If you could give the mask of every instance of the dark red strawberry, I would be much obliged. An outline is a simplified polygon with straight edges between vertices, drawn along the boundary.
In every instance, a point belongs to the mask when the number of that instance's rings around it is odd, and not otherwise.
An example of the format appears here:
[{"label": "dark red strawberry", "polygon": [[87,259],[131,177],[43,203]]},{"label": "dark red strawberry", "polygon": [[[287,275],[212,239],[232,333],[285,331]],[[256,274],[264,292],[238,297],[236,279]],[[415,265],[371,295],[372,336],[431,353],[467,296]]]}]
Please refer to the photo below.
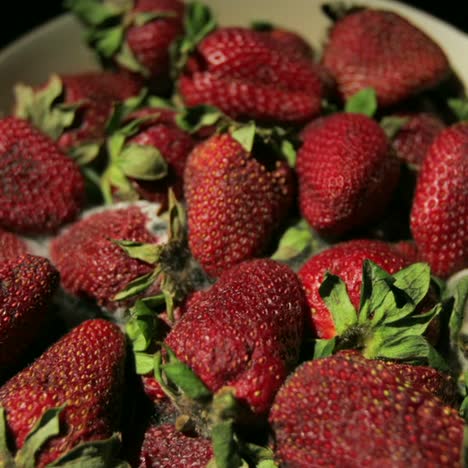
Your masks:
[{"label": "dark red strawberry", "polygon": [[60,272],[62,285],[66,291],[74,295],[94,299],[102,307],[114,311],[126,303],[113,300],[114,296],[125,288],[133,280],[152,271],[153,267],[144,261],[129,257],[113,240],[127,240],[153,244],[161,244],[167,240],[166,225],[157,216],[158,205],[139,203],[123,206],[117,206],[101,211],[91,212],[71,226],[51,242],[51,258]]},{"label": "dark red strawberry", "polygon": [[399,162],[391,153],[388,139],[380,126],[370,118],[364,115],[349,113],[338,113],[315,122],[304,134],[303,144],[298,153],[297,162],[297,170],[299,178],[299,198],[302,214],[312,227],[322,234],[335,237],[363,225],[383,212],[397,184],[399,176]]},{"label": "dark red strawberry", "polygon": [[200,263],[209,276],[216,277],[225,269],[242,261],[259,256],[269,244],[273,234],[285,218],[293,201],[294,187],[292,171],[285,161],[278,160],[272,150],[254,148],[249,152],[228,133],[215,135],[195,148],[188,158],[184,179],[186,183],[184,187],[188,208],[189,245],[194,256]]},{"label": "dark red strawberry", "polygon": [[246,118],[266,121],[296,123],[304,122],[318,114],[321,108],[321,101],[326,91],[326,73],[310,60],[290,54],[286,55],[279,43],[263,33],[244,28],[222,28],[207,36],[197,47],[196,53],[192,55],[182,76],[179,81],[179,90],[185,102],[189,106],[208,104],[218,107],[231,118]]},{"label": "dark red strawberry", "polygon": [[314,256],[303,265],[298,274],[306,292],[312,319],[313,334],[320,338],[330,339],[336,335],[335,325],[330,312],[320,295],[319,290],[326,272],[339,276],[345,283],[351,301],[356,308],[359,306],[361,293],[363,263],[365,259],[369,259],[391,274],[395,273],[412,263],[396,252],[391,244],[375,240],[353,240],[338,244]]},{"label": "dark red strawberry", "polygon": [[9,259],[13,259],[19,256],[28,252],[28,248],[25,242],[19,237],[14,234],[4,230],[0,228],[0,261],[8,260]]},{"label": "dark red strawberry", "polygon": [[434,114],[424,113],[409,115],[403,115],[400,117],[408,119],[397,132],[392,140],[392,145],[398,157],[413,167],[419,169],[425,157],[430,146],[436,137],[445,127],[444,123]]},{"label": "dark red strawberry", "polygon": [[172,424],[162,424],[164,425],[150,427],[145,434],[144,440],[140,455],[140,468],[151,468],[155,467],[164,468],[173,468],[177,466],[183,467],[200,468],[205,468],[214,455],[212,446],[210,440],[197,436],[187,435],[178,431]]},{"label": "dark red strawberry", "polygon": [[17,363],[22,355],[34,342],[41,332],[41,326],[45,321],[47,311],[53,295],[59,284],[59,276],[57,271],[46,258],[39,257],[25,254],[11,259],[0,262],[0,282],[2,286],[0,292],[0,374]]},{"label": "dark red strawberry", "polygon": [[[142,199],[152,201],[160,204],[163,211],[168,207],[168,190],[171,188],[178,199],[183,197],[183,176],[188,155],[194,146],[194,142],[190,135],[177,127],[174,120],[176,113],[170,109],[152,108],[143,108],[127,117],[123,127],[110,136],[108,142],[111,149],[110,162],[102,177],[103,190],[107,197],[120,201]],[[113,150],[112,140],[123,136],[125,140],[124,144],[118,146],[117,150]]]},{"label": "dark red strawberry", "polygon": [[405,258],[409,263],[415,263],[421,260],[419,254],[415,241],[410,240],[405,241],[401,241],[397,242],[392,245],[394,250],[401,256]]},{"label": "dark red strawberry", "polygon": [[59,150],[53,141],[25,121],[14,117],[7,117],[0,120],[0,226],[9,230],[26,234],[43,234],[55,232],[62,225],[73,220],[78,214],[84,202],[85,195],[83,178],[76,163]]},{"label": "dark red strawberry", "polygon": [[85,1],[81,0],[68,0],[67,5],[89,28],[88,42],[94,47],[100,56],[106,60],[110,60],[122,69],[138,74],[149,80],[165,78],[169,75],[169,49],[174,40],[183,33],[184,11],[184,3],[178,0],[133,0],[129,2],[122,2],[118,5],[104,4],[98,0]]},{"label": "dark red strawberry", "polygon": [[422,259],[429,263],[434,273],[442,277],[446,277],[468,266],[468,193],[466,189],[466,182],[468,178],[468,123],[459,123],[444,130],[440,133],[431,146],[421,168],[417,184],[411,215],[411,230]]},{"label": "dark red strawberry", "polygon": [[348,98],[363,88],[375,88],[380,106],[388,106],[399,102],[425,89],[436,85],[449,75],[450,67],[444,52],[429,36],[405,19],[394,12],[370,9],[361,9],[346,15],[335,23],[330,31],[327,44],[324,49],[322,62],[335,78],[340,92],[344,98]]},{"label": "dark red strawberry", "polygon": [[274,395],[291,368],[297,363],[303,332],[306,309],[306,300],[297,276],[286,266],[267,259],[244,262],[226,271],[214,286],[200,295],[196,295],[188,304],[187,311],[175,325],[165,342],[178,358],[190,367],[211,392],[216,392],[225,386],[233,390],[234,396],[256,414],[263,415],[268,411]]},{"label": "dark red strawberry", "polygon": [[439,399],[409,380],[405,381],[404,372],[394,374],[395,368],[378,361],[356,359],[351,355],[343,353],[332,357],[307,362],[299,367],[288,379],[276,396],[269,419],[274,431],[277,461],[283,466],[390,466],[394,467],[413,466],[447,466],[462,467],[461,458],[464,422],[456,410],[444,405]]},{"label": "dark red strawberry", "polygon": [[137,94],[141,87],[141,83],[128,75],[101,71],[65,75],[52,75],[48,82],[37,88],[32,88],[21,85],[16,86],[16,115],[29,120],[37,127],[56,141],[62,150],[71,152],[78,157],[91,152],[95,156],[98,152],[104,136],[107,123],[115,104]]},{"label": "dark red strawberry", "polygon": [[30,366],[15,376],[0,388],[0,405],[5,409],[7,422],[14,446],[14,451],[19,451],[26,444],[25,437],[46,411],[63,406],[60,416],[60,433],[52,436],[38,449],[34,460],[28,460],[31,466],[44,467],[82,443],[109,438],[119,429],[126,349],[124,336],[116,325],[100,319],[85,322],[75,328],[50,348]]}]

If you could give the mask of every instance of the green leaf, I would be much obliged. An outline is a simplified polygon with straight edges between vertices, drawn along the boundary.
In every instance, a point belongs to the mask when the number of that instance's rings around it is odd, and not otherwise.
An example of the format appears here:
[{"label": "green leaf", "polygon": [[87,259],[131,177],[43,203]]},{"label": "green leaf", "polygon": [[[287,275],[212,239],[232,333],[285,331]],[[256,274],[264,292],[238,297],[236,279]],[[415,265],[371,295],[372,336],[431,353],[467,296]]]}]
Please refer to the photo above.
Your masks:
[{"label": "green leaf", "polygon": [[339,277],[327,272],[323,281],[319,288],[319,293],[332,315],[336,330],[338,335],[342,334],[352,326],[358,323],[357,312],[350,299],[347,290],[346,285]]},{"label": "green leaf", "polygon": [[296,164],[297,155],[296,150],[293,145],[291,141],[284,139],[281,144],[281,152],[283,156],[284,156],[290,167],[295,168]]},{"label": "green leaf", "polygon": [[250,123],[239,127],[233,130],[231,133],[232,138],[236,140],[244,149],[247,153],[251,152],[253,147],[256,131],[256,125],[254,122],[250,122]]},{"label": "green leaf", "polygon": [[464,97],[466,98],[460,99],[456,98],[452,98],[448,100],[448,105],[458,119],[458,120],[463,121],[467,121],[468,119],[468,98]]},{"label": "green leaf", "polygon": [[17,453],[15,459],[18,466],[26,468],[34,468],[36,464],[35,461],[35,456],[42,446],[51,438],[60,434],[60,421],[59,416],[64,407],[47,409],[28,435],[22,448]]},{"label": "green leaf", "polygon": [[101,181],[100,185],[104,200],[108,204],[112,204],[114,196],[122,200],[131,201],[135,201],[139,199],[138,194],[128,179],[119,167],[115,165],[110,165],[104,172],[101,177]]},{"label": "green leaf", "polygon": [[158,19],[175,18],[177,17],[177,13],[174,11],[148,11],[144,12],[139,12],[134,15],[133,21],[136,26],[142,26],[153,21]]},{"label": "green leaf", "polygon": [[192,399],[197,400],[209,398],[213,395],[211,392],[196,375],[190,367],[178,359],[174,353],[166,346],[165,347],[168,357],[168,362],[162,365],[162,369],[168,380],[182,390],[182,392]]},{"label": "green leaf", "polygon": [[413,304],[417,305],[427,296],[431,282],[431,274],[429,265],[425,263],[416,263],[397,272],[392,276],[395,280],[394,285],[405,292],[412,300]]},{"label": "green leaf", "polygon": [[125,32],[123,26],[120,25],[94,31],[89,37],[89,40],[93,43],[99,53],[103,56],[107,58],[111,58],[121,49],[124,39],[124,34]]},{"label": "green leaf", "polygon": [[159,180],[167,176],[168,172],[168,166],[166,161],[159,150],[155,147],[150,145],[143,145],[131,143],[123,147],[118,157],[116,162],[120,167],[125,175],[137,179],[147,181],[154,181]]},{"label": "green leaf", "polygon": [[163,245],[146,243],[141,243],[137,241],[125,240],[112,240],[115,244],[119,246],[129,257],[140,260],[149,264],[154,265],[159,261],[163,247]]},{"label": "green leaf", "polygon": [[243,463],[238,451],[238,447],[234,435],[234,423],[231,419],[217,423],[212,429],[212,442],[217,468],[234,468],[241,467]]},{"label": "green leaf", "polygon": [[394,116],[386,116],[381,120],[380,125],[390,140],[393,140],[400,130],[405,126],[409,119],[408,117]]},{"label": "green leaf", "polygon": [[113,300],[116,301],[124,300],[135,296],[143,292],[147,289],[153,284],[156,279],[158,275],[154,271],[137,278],[130,282],[124,289],[114,296]]},{"label": "green leaf", "polygon": [[149,99],[148,94],[147,88],[143,88],[137,96],[133,96],[123,101],[119,101],[114,107],[112,114],[107,123],[106,128],[106,134],[111,135],[115,133],[119,128],[126,117],[133,112],[138,109],[142,107],[147,99]]},{"label": "green leaf", "polygon": [[345,112],[363,114],[367,116],[372,117],[375,113],[377,109],[377,96],[375,90],[372,88],[364,88],[356,93],[347,100],[345,106]]},{"label": "green leaf", "polygon": [[146,78],[149,78],[151,74],[149,70],[141,64],[126,41],[123,41],[121,46],[118,52],[115,56],[115,60],[124,68],[139,74]]},{"label": "green leaf", "polygon": [[64,4],[65,8],[69,9],[79,17],[86,24],[94,26],[98,26],[111,19],[120,16],[124,11],[124,9],[110,3],[106,3],[99,0],[65,0]]},{"label": "green leaf", "polygon": [[208,127],[214,125],[220,120],[225,118],[224,114],[216,107],[207,105],[200,105],[187,108],[182,112],[176,115],[175,122],[183,130],[190,133],[195,133],[204,127]]},{"label": "green leaf", "polygon": [[15,468],[14,460],[9,449],[8,444],[8,437],[7,424],[6,413],[4,408],[0,406],[0,467],[5,468]]},{"label": "green leaf", "polygon": [[130,468],[130,465],[125,461],[118,458],[121,446],[121,439],[120,434],[115,434],[107,439],[87,442],[79,444],[57,460],[46,466],[51,467],[74,468],[106,468],[110,467],[117,468]]},{"label": "green leaf", "polygon": [[154,355],[149,354],[140,352],[134,352],[135,359],[136,373],[140,375],[144,375],[148,374],[154,370]]},{"label": "green leaf", "polygon": [[330,356],[334,353],[336,342],[336,337],[331,339],[319,339],[315,340],[314,352],[313,359],[317,359],[324,358]]},{"label": "green leaf", "polygon": [[79,166],[85,166],[89,164],[96,159],[99,154],[101,145],[95,142],[90,142],[84,143],[73,147],[69,150],[70,157],[71,156]]},{"label": "green leaf", "polygon": [[151,310],[145,302],[141,300],[137,300],[134,306],[130,310],[130,318],[126,325],[126,332],[130,339],[131,339],[134,351],[138,351],[141,352],[146,350],[152,342],[154,336],[157,323],[157,319],[154,312]]},{"label": "green leaf", "polygon": [[449,320],[450,340],[452,344],[456,344],[463,352],[465,347],[461,336],[461,332],[465,316],[465,312],[468,302],[468,276],[465,276],[457,282],[453,291],[449,291],[450,296],[453,297],[453,305]]}]

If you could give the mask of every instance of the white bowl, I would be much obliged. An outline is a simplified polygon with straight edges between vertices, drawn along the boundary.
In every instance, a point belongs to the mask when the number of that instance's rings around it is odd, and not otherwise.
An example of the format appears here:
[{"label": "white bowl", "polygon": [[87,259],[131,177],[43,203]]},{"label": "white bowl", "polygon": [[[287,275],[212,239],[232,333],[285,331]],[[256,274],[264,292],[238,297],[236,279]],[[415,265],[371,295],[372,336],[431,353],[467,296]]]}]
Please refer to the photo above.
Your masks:
[{"label": "white bowl", "polygon": [[[6,114],[10,111],[13,99],[12,88],[19,81],[31,84],[38,84],[46,80],[51,72],[68,73],[99,68],[94,55],[84,44],[82,26],[69,14],[65,14],[27,34],[0,52],[0,113]],[[212,8],[221,25],[247,25],[253,19],[264,19],[299,32],[318,48],[324,39],[329,22],[319,8],[326,0],[294,0],[273,2],[269,0],[204,0]],[[455,70],[468,89],[468,36],[442,21],[416,9],[394,1],[384,0],[360,0],[359,4],[391,10],[400,13],[435,39],[446,52]]]}]

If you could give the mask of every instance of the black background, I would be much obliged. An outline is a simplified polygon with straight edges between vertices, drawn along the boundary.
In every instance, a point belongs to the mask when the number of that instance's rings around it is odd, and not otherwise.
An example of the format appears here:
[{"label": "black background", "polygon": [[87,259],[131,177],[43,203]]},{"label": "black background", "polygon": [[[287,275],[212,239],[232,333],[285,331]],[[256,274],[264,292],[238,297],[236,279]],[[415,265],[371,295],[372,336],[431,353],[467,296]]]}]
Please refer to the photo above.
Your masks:
[{"label": "black background", "polygon": [[[64,11],[62,7],[62,0],[34,0],[25,2],[17,0],[7,0],[8,9],[2,11],[0,18],[0,48],[6,45],[22,34],[53,17],[58,15]],[[431,2],[420,0],[407,0],[403,2],[424,10],[448,22],[462,30],[468,33],[468,0],[446,0]]]}]

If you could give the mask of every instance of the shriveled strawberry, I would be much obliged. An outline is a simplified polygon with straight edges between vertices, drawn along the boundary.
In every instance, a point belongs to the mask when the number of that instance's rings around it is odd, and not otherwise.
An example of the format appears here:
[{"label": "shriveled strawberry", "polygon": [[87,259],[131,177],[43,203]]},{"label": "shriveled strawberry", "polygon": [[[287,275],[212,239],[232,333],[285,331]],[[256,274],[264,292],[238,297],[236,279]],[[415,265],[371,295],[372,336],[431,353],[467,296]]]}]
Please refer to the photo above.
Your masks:
[{"label": "shriveled strawberry", "polygon": [[403,115],[402,117],[408,119],[397,132],[392,140],[392,146],[398,157],[416,169],[420,168],[429,148],[437,135],[445,128],[445,124],[436,115],[427,113],[419,113],[411,115]]},{"label": "shriveled strawberry", "polygon": [[59,147],[77,157],[82,157],[86,162],[98,153],[99,147],[104,137],[106,125],[115,104],[137,94],[141,87],[141,83],[128,75],[103,71],[95,71],[66,75],[52,75],[47,82],[37,88],[33,88],[23,85],[19,85],[15,88],[16,96],[16,103],[15,112],[17,116],[31,121],[34,125],[52,138],[57,141]]},{"label": "shriveled strawberry", "polygon": [[153,467],[168,468],[172,468],[178,466],[201,468],[205,467],[213,457],[213,449],[210,440],[193,435],[186,435],[178,431],[172,424],[164,424],[159,426],[152,426],[147,430],[140,455],[140,468],[149,468]]},{"label": "shriveled strawberry", "polygon": [[428,35],[404,18],[393,12],[373,9],[360,9],[344,16],[333,25],[323,52],[322,62],[335,78],[340,92],[345,99],[364,88],[371,87],[375,89],[380,106],[388,106],[399,102],[425,89],[436,85],[450,74],[449,62],[444,52]]},{"label": "shriveled strawberry", "polygon": [[15,258],[19,256],[28,252],[28,248],[25,242],[19,237],[14,234],[4,230],[0,228],[0,261],[2,261]]},{"label": "shriveled strawberry", "polygon": [[[94,299],[102,307],[114,311],[126,302],[114,301],[113,298],[133,280],[152,271],[152,266],[141,260],[129,257],[113,240],[127,240],[155,244],[161,244],[167,240],[166,225],[157,217],[158,205],[146,203],[140,203],[121,206],[117,205],[104,210],[92,211],[71,226],[51,242],[51,259],[60,272],[62,285],[66,291],[74,295]],[[75,252],[72,257],[69,252]]]},{"label": "shriveled strawberry", "polygon": [[27,234],[43,234],[56,232],[60,226],[75,219],[83,206],[85,195],[83,178],[76,163],[59,150],[54,142],[24,120],[13,117],[7,117],[0,120],[0,226],[11,231]]},{"label": "shriveled strawberry", "polygon": [[47,259],[26,254],[0,262],[0,282],[2,286],[0,293],[0,375],[17,363],[22,355],[33,343],[40,333],[42,325],[45,321],[47,311],[53,295],[59,284],[59,274]]},{"label": "shriveled strawberry", "polygon": [[169,49],[174,40],[183,33],[184,3],[178,0],[133,0],[129,2],[116,2],[105,4],[98,0],[68,0],[67,5],[86,25],[89,29],[88,41],[105,60],[110,60],[122,69],[131,72],[136,73],[151,81],[167,78],[169,71]]},{"label": "shriveled strawberry", "polygon": [[247,118],[272,122],[303,123],[320,112],[322,98],[326,91],[325,74],[319,66],[307,59],[293,55],[285,55],[278,43],[263,33],[244,28],[230,28],[219,29],[205,38],[197,48],[196,53],[192,55],[178,84],[179,90],[185,102],[189,106],[208,104],[218,107],[232,118]]},{"label": "shriveled strawberry", "polygon": [[[161,204],[161,209],[165,210],[168,205],[168,189],[172,189],[176,197],[180,199],[183,195],[183,176],[188,155],[194,146],[194,142],[191,136],[175,125],[175,111],[167,109],[145,107],[133,113],[126,118],[121,128],[108,137],[108,145],[110,152],[110,162],[102,177],[102,188],[106,198],[119,201],[143,199]],[[118,146],[112,143],[119,139]]]},{"label": "shriveled strawberry", "polygon": [[107,321],[97,319],[84,322],[66,335],[48,350],[30,366],[16,375],[0,388],[0,406],[5,409],[7,422],[17,456],[27,444],[26,436],[45,413],[63,406],[62,410],[53,417],[60,419],[60,429],[55,433],[50,435],[32,456],[29,466],[45,467],[82,443],[108,439],[119,429],[126,349],[124,337],[117,326]]},{"label": "shriveled strawberry", "polygon": [[303,332],[306,309],[306,300],[297,276],[286,266],[267,259],[244,262],[225,271],[214,286],[200,295],[196,295],[188,304],[187,310],[164,341],[180,360],[189,366],[210,391],[216,392],[224,387],[231,388],[236,399],[258,415],[266,415],[275,393],[290,370],[297,363]]},{"label": "shriveled strawberry", "polygon": [[254,148],[249,152],[237,141],[229,133],[214,135],[208,140],[195,147],[188,159],[184,179],[185,184],[184,188],[188,209],[189,246],[194,256],[200,263],[209,276],[216,277],[224,270],[242,261],[261,255],[269,243],[275,231],[285,218],[292,203],[295,189],[292,171],[285,161],[278,159],[272,150]]},{"label": "shriveled strawberry", "polygon": [[359,306],[361,292],[363,263],[365,259],[371,260],[391,274],[395,273],[411,263],[395,251],[392,245],[381,241],[361,239],[363,240],[354,240],[337,244],[314,256],[303,265],[298,274],[305,289],[311,313],[313,332],[316,337],[329,339],[336,335],[336,331],[332,316],[329,310],[320,295],[319,290],[326,272],[339,276],[345,283],[351,301],[355,307]]},{"label": "shriveled strawberry", "polygon": [[466,182],[468,178],[468,123],[459,123],[440,132],[430,148],[421,168],[416,188],[411,214],[411,230],[422,259],[429,263],[434,273],[442,277],[446,277],[468,266],[468,194],[466,188]]},{"label": "shriveled strawberry", "polygon": [[343,353],[332,357],[306,362],[291,375],[276,396],[269,419],[274,431],[277,461],[286,466],[327,466],[331,465],[350,466],[461,466],[461,455],[463,435],[463,420],[456,410],[444,405],[439,399],[409,381],[405,382],[404,373],[394,375],[394,367],[378,361],[356,359],[351,355]]},{"label": "shriveled strawberry", "polygon": [[312,227],[322,234],[335,237],[365,224],[383,211],[397,185],[399,174],[399,162],[391,153],[388,139],[380,126],[370,118],[364,115],[351,113],[338,113],[314,122],[303,135],[303,144],[298,152],[297,169],[299,180],[299,198],[302,214]]}]

